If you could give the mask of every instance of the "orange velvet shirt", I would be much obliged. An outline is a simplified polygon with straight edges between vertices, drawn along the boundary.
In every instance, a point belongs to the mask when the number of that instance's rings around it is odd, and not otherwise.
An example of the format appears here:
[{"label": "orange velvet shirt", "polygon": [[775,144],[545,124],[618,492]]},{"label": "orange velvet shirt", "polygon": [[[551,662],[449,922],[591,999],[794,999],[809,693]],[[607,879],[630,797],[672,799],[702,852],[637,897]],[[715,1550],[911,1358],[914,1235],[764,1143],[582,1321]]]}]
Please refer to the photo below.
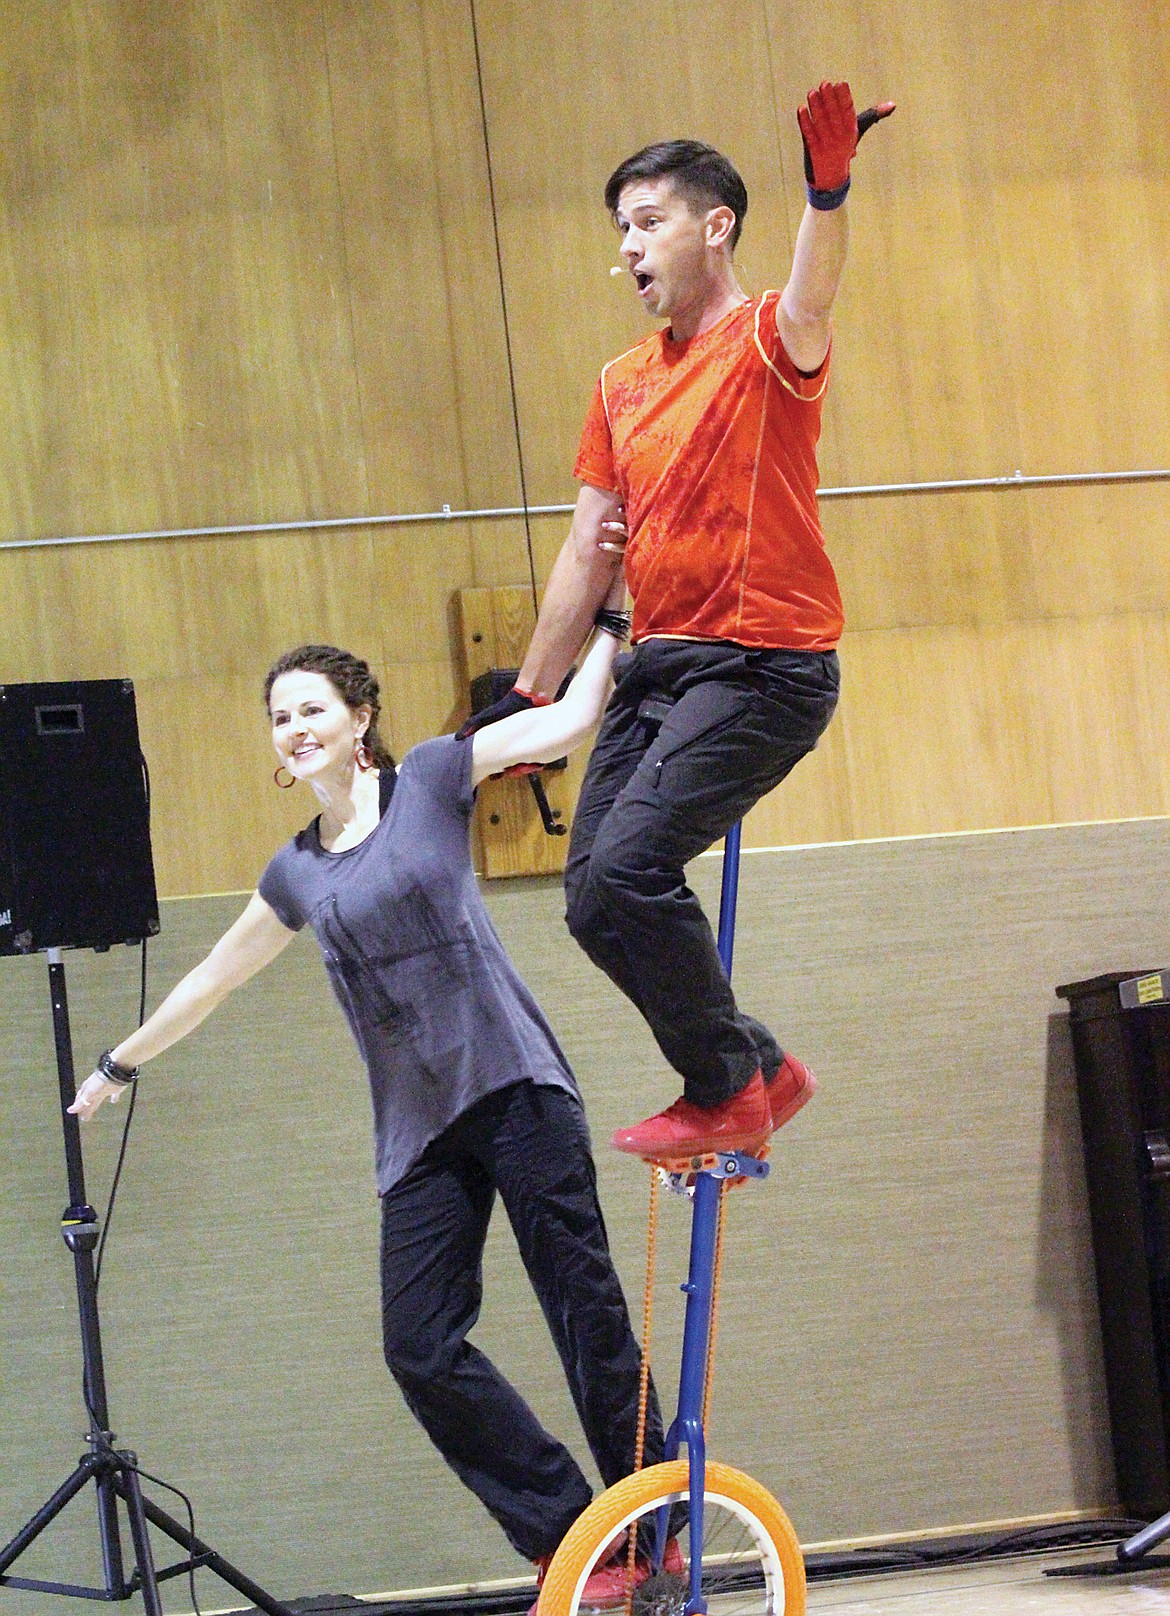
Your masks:
[{"label": "orange velvet shirt", "polygon": [[676,343],[665,329],[606,365],[593,394],[575,466],[577,480],[622,495],[629,533],[625,569],[635,604],[633,640],[662,636],[729,640],[752,647],[824,651],[836,646],[843,624],[841,600],[818,517],[816,448],[829,360],[813,378],[801,376],[783,348],[776,327],[777,292],[769,292],[734,309],[711,329],[688,341]]}]

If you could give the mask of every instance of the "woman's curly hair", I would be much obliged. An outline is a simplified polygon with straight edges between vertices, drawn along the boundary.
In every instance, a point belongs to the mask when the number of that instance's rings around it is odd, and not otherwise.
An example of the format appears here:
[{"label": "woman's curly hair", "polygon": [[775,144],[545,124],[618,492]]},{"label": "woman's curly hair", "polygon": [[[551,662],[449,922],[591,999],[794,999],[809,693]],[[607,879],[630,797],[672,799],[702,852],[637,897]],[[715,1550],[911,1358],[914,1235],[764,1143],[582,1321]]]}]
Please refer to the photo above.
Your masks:
[{"label": "woman's curly hair", "polygon": [[344,650],[325,644],[305,644],[284,653],[269,670],[264,683],[264,703],[271,712],[271,692],[275,680],[285,673],[296,671],[316,672],[326,677],[352,712],[366,705],[371,709],[371,719],[363,739],[378,768],[393,770],[394,760],[378,729],[380,709],[380,688],[367,662]]}]

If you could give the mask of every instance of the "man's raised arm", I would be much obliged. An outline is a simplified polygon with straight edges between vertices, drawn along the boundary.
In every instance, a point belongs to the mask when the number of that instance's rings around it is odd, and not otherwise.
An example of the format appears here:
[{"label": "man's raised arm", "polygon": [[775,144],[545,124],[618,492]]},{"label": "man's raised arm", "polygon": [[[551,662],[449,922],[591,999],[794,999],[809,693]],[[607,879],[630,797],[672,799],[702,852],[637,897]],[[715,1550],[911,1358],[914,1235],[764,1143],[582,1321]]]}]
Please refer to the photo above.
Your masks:
[{"label": "man's raised arm", "polygon": [[872,124],[894,112],[894,103],[883,102],[857,116],[848,83],[824,83],[811,93],[797,114],[803,141],[808,200],[797,237],[789,280],[782,294],[777,315],[778,330],[786,352],[798,369],[815,373],[827,356],[831,335],[831,309],[845,265],[848,245],[848,221],[844,204],[850,186],[850,165],[861,137]]}]

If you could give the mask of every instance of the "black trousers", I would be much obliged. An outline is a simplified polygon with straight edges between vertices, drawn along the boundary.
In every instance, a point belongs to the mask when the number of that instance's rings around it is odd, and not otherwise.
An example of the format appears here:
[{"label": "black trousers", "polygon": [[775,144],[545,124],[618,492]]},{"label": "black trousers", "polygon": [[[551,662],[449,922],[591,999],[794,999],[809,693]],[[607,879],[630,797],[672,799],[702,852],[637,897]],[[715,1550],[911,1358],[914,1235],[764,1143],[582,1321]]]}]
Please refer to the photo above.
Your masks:
[{"label": "black trousers", "polygon": [[[685,1098],[704,1107],[719,1104],[743,1088],[759,1066],[770,1073],[782,1055],[769,1031],[738,1009],[706,918],[684,875],[684,864],[714,843],[814,747],[837,706],[839,671],[836,654],[749,649],[734,645],[652,639],[618,662],[617,685],[595,744],[573,824],[565,881],[568,926],[577,941],[644,1014],[666,1059],[683,1078]],[[674,702],[662,722],[638,716],[643,702],[660,695]]]},{"label": "black trousers", "polygon": [[[543,1428],[524,1400],[485,1356],[465,1339],[478,1318],[482,1295],[482,1253],[496,1190],[500,1193],[528,1274],[553,1336],[590,1449],[607,1487],[633,1470],[641,1357],[608,1247],[583,1108],[565,1089],[523,1081],[488,1096],[471,1108],[431,1144],[405,1178],[382,1197],[382,1303],[385,1358],[411,1409],[451,1467],[482,1501],[518,1551],[530,1560],[552,1551],[592,1497],[592,1489],[569,1451]],[[646,1463],[662,1458],[663,1436],[660,1409],[651,1386],[646,1435]]]}]

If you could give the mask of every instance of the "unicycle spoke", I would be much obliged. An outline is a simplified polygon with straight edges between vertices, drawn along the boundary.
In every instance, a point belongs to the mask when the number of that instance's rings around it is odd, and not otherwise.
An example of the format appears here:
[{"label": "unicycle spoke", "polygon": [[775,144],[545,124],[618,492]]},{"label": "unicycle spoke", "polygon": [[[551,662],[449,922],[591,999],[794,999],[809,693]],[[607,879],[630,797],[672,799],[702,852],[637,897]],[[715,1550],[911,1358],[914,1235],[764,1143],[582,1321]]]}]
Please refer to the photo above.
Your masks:
[{"label": "unicycle spoke", "polygon": [[681,1570],[655,1573],[636,1589],[632,1608],[637,1616],[683,1616],[691,1596],[690,1566],[697,1551],[702,1562],[701,1588],[712,1616],[753,1616],[757,1613],[783,1611],[783,1601],[776,1598],[776,1586],[783,1590],[783,1576],[773,1547],[762,1527],[714,1495],[705,1496],[702,1543],[693,1541],[689,1526],[681,1530],[678,1540],[682,1561]]},{"label": "unicycle spoke", "polygon": [[[640,1557],[632,1604],[633,1616],[683,1616],[691,1601],[691,1560],[699,1552],[703,1598],[711,1616],[804,1616],[805,1582],[802,1557],[792,1527],[779,1504],[758,1482],[729,1466],[708,1464],[701,1546],[693,1542],[689,1525],[678,1525],[677,1548],[668,1551],[666,1568],[651,1572],[645,1558]],[[640,1544],[656,1542],[662,1510],[676,1517],[688,1508],[690,1470],[685,1459],[651,1467],[623,1481],[596,1500],[570,1531],[548,1571],[540,1601],[540,1616],[570,1616],[593,1609],[585,1600],[585,1584],[613,1541],[613,1533],[623,1527],[639,1531]]]}]

